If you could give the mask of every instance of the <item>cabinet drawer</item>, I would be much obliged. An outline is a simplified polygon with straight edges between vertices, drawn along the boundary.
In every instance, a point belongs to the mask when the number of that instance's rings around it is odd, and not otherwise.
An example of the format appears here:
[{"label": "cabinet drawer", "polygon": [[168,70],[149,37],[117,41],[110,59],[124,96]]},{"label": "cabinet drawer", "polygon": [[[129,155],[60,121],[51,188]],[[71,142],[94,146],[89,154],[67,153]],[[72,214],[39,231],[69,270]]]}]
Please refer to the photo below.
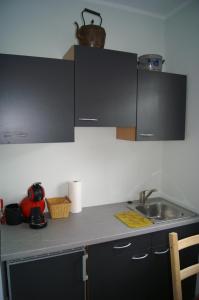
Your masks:
[{"label": "cabinet drawer", "polygon": [[143,235],[141,236],[124,239],[118,240],[112,242],[108,242],[97,245],[93,245],[88,247],[89,258],[93,259],[92,258],[93,255],[97,255],[99,257],[103,257],[103,259],[108,260],[110,259],[108,258],[119,257],[124,256],[126,260],[129,260],[135,258],[139,258],[138,259],[143,257],[147,254],[148,255],[150,251],[150,247],[151,243],[150,239],[150,235]]}]

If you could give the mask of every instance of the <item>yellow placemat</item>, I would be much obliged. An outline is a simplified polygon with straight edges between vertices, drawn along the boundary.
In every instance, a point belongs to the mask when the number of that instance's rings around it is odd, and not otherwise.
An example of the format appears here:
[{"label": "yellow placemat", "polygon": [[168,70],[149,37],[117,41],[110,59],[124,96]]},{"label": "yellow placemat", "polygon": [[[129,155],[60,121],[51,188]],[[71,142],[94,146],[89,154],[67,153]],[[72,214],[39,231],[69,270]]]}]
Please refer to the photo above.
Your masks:
[{"label": "yellow placemat", "polygon": [[153,222],[148,219],[144,217],[140,214],[134,211],[122,211],[115,214],[116,219],[117,218],[126,225],[131,228],[136,228],[149,226],[153,224]]}]

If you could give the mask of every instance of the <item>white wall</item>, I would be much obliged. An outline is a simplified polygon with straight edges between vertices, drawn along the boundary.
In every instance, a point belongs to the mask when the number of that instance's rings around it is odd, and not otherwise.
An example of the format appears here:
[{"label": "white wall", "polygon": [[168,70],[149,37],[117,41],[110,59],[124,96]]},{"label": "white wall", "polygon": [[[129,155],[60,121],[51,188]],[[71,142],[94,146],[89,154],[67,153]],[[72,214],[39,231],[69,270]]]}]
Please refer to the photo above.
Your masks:
[{"label": "white wall", "polygon": [[[82,23],[80,13],[86,7],[99,11],[102,15],[103,21],[102,25],[106,30],[107,36],[105,48],[135,52],[140,54],[148,52],[156,52],[164,54],[164,40],[163,29],[164,25],[162,20],[148,16],[130,12],[112,7],[93,4],[88,1],[78,0],[74,1],[70,0],[37,0],[33,1],[29,0],[1,0],[0,21],[1,52],[30,55],[62,58],[63,55],[75,41],[75,30],[74,21],[78,21],[81,26]],[[86,22],[88,23],[93,17],[85,13]],[[96,18],[96,23],[100,20]]]},{"label": "white wall", "polygon": [[198,173],[199,169],[199,79],[198,75],[199,69],[199,39],[198,35],[199,23],[199,1],[195,0],[191,4],[174,16],[168,19],[165,25],[165,37],[167,70],[173,72],[187,74],[188,78],[186,128],[186,137],[185,141],[179,142],[165,142],[163,145],[163,191],[167,194],[185,204],[188,204],[199,212],[199,177]]},{"label": "white wall", "polygon": [[[29,185],[36,181],[41,181],[46,189],[47,196],[61,196],[67,193],[66,182],[76,179],[83,180],[83,205],[85,206],[124,201],[138,196],[138,190],[147,187],[155,187],[160,189],[161,183],[162,142],[140,142],[134,143],[115,140],[115,128],[75,128],[75,143],[55,144],[11,145],[0,145],[0,196],[4,198],[6,202],[18,202],[25,194]],[[85,1],[49,0],[19,0],[15,1],[3,0],[0,5],[0,52],[5,53],[61,58],[70,46],[75,43],[75,28],[73,23],[76,19],[80,23],[80,11],[86,7],[101,12],[103,19],[103,25],[107,31],[106,48],[134,52],[139,54],[155,52],[164,55],[164,25],[162,20],[148,16],[130,12],[112,7],[93,5]]]}]

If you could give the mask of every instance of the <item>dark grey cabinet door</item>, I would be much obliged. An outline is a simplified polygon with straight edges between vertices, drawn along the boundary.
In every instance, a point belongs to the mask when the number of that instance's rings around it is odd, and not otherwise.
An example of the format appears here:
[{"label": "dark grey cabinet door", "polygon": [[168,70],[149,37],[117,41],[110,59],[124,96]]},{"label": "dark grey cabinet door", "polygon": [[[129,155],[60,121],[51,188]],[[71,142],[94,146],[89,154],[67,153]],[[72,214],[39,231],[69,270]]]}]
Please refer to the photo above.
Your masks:
[{"label": "dark grey cabinet door", "polygon": [[183,140],[185,135],[185,122],[186,100],[186,77],[187,76],[161,72],[144,71],[138,70],[138,88],[137,111],[137,140],[141,141],[144,140]]},{"label": "dark grey cabinet door", "polygon": [[[172,289],[172,285],[169,248],[169,232],[177,231],[180,239],[195,234],[199,232],[199,223],[188,225],[161,231],[149,234],[96,245],[88,246],[88,271],[89,277],[88,286],[88,300],[108,300],[112,299],[119,300],[123,299],[128,300],[146,300],[150,299],[157,300],[171,300],[173,296]],[[183,281],[183,299],[189,300],[193,299],[196,283],[196,276]],[[182,256],[182,268],[197,261],[199,250],[196,248],[189,251],[183,251]]]},{"label": "dark grey cabinet door", "polygon": [[82,257],[84,253],[83,251],[79,251],[75,252],[62,254],[56,254],[44,257],[38,257],[33,259],[8,263],[7,269],[8,271],[9,296],[9,300],[46,300],[44,299],[53,300],[57,299],[62,300],[85,300],[85,284],[82,277]]},{"label": "dark grey cabinet door", "polygon": [[136,100],[137,78],[137,55],[131,53],[80,46],[75,46],[75,126],[110,126],[131,127],[135,127],[136,123]]},{"label": "dark grey cabinet door", "polygon": [[165,300],[169,300],[173,299],[172,285],[171,268],[170,263],[169,240],[168,236],[169,232],[169,230],[165,230],[167,231],[161,231],[157,233],[151,234],[152,254],[152,269],[151,278],[153,282],[153,287],[150,291],[151,293],[150,295],[150,299],[158,300],[160,299]]},{"label": "dark grey cabinet door", "polygon": [[69,142],[74,141],[74,62],[54,59],[1,54],[0,57],[0,143],[35,143],[58,142]]},{"label": "dark grey cabinet door", "polygon": [[130,239],[125,239],[88,247],[88,271],[89,277],[88,286],[88,296],[89,300],[111,300],[109,299],[119,300],[123,299],[128,300],[148,300],[151,282],[150,280],[151,274],[150,236],[148,235],[146,236],[141,236]]},{"label": "dark grey cabinet door", "polygon": [[[160,299],[164,300],[168,300],[173,299],[172,282],[169,246],[169,232],[177,232],[180,239],[199,233],[199,223],[195,223],[197,224],[193,224],[170,229],[161,231],[151,234],[152,250],[152,260],[153,266],[151,276],[152,281],[156,284],[153,289],[151,289],[152,294],[150,299],[158,300]],[[199,250],[198,247],[194,247],[182,250],[180,254],[181,262],[181,269],[195,263],[197,263]],[[183,300],[190,300],[194,299],[195,290],[196,284],[196,276],[193,276],[182,281]]]}]

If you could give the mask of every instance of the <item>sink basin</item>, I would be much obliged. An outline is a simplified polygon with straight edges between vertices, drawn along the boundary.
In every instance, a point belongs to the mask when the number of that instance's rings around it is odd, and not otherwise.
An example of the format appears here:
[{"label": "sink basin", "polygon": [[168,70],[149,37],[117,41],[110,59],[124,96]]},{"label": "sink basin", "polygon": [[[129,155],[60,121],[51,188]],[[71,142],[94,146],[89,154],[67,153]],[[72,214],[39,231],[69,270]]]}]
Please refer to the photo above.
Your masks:
[{"label": "sink basin", "polygon": [[195,216],[196,215],[195,213],[175,204],[169,201],[162,198],[152,198],[148,199],[145,205],[140,204],[139,201],[135,201],[132,208],[132,204],[128,207],[132,209],[136,210],[148,218],[154,220],[154,222],[159,222],[173,220],[178,219],[182,219]]}]

